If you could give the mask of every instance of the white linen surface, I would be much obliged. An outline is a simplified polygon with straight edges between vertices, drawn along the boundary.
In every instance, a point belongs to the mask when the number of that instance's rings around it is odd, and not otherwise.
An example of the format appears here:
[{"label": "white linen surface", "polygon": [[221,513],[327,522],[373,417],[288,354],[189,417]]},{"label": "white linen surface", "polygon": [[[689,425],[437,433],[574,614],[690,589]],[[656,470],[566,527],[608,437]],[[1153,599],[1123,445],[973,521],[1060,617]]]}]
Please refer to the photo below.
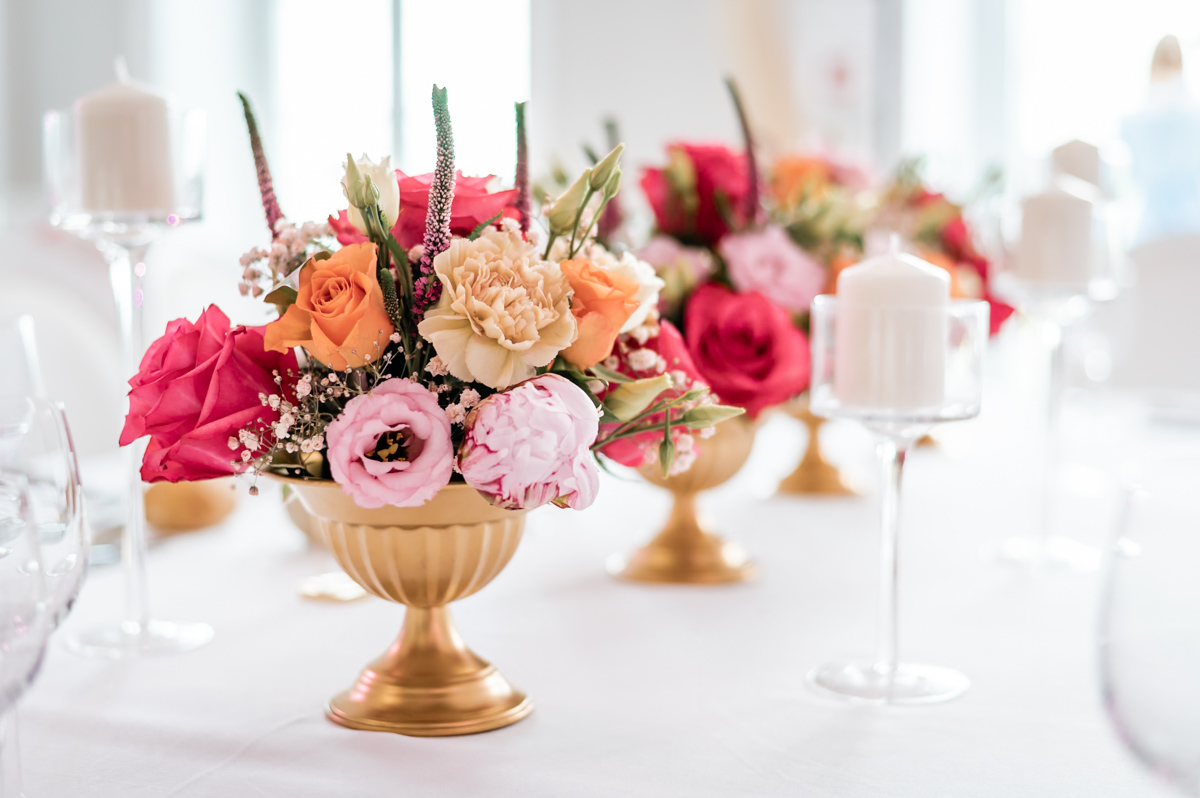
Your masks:
[{"label": "white linen surface", "polygon": [[[535,713],[511,728],[469,737],[427,739],[345,730],[323,718],[324,702],[391,642],[401,623],[403,608],[373,598],[342,605],[303,600],[296,590],[303,578],[334,567],[327,554],[310,550],[285,518],[274,489],[241,500],[239,511],[219,528],[162,542],[150,554],[151,593],[157,618],[211,621],[217,638],[205,649],[175,657],[118,663],[77,658],[55,640],[42,674],[24,702],[21,717],[26,793],[31,796],[471,796],[873,796],[1054,796],[1170,796],[1123,751],[1103,716],[1094,662],[1097,575],[1031,576],[981,561],[980,546],[1033,528],[1038,496],[1037,428],[995,403],[988,419],[946,428],[943,449],[918,449],[907,466],[900,548],[900,648],[903,659],[960,668],[973,679],[969,693],[948,705],[901,708],[855,707],[816,696],[804,686],[804,672],[827,659],[871,651],[874,642],[878,535],[876,497],[820,500],[760,499],[794,463],[803,443],[799,425],[780,415],[764,424],[750,465],[705,501],[718,527],[751,549],[763,569],[759,582],[730,588],[646,587],[615,582],[602,570],[605,557],[645,539],[666,514],[667,496],[645,484],[606,478],[599,501],[588,513],[540,509],[511,565],[485,590],[455,605],[454,615],[467,642],[535,700]],[[1116,471],[1132,441],[1195,447],[1195,430],[1139,429],[1128,413],[1078,406],[1065,416],[1069,448],[1057,529],[1099,545],[1110,535]],[[93,573],[66,630],[118,617],[122,598],[120,573],[110,567]],[[830,425],[826,448],[874,485],[870,439],[853,426]]]}]

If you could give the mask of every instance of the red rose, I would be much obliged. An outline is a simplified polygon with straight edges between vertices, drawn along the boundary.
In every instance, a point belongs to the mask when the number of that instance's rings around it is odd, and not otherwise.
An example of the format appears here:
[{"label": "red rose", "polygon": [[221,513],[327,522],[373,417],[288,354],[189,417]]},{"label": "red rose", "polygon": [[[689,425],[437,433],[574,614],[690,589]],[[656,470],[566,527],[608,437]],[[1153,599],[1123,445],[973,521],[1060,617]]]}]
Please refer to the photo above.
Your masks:
[{"label": "red rose", "polygon": [[690,165],[690,174],[684,179],[669,172],[677,167],[644,169],[641,186],[654,212],[659,231],[684,241],[712,247],[732,228],[741,228],[745,223],[744,205],[749,186],[746,160],[743,154],[721,145],[699,145],[676,143],[667,146],[674,153],[673,162]]},{"label": "red rose", "polygon": [[735,293],[724,287],[709,283],[700,287],[689,300],[685,314],[685,330],[689,349],[699,371],[723,403],[743,407],[751,418],[756,417],[764,408],[778,404],[801,393],[808,386],[810,374],[810,357],[807,337],[794,324],[788,313],[758,292]]},{"label": "red rose", "polygon": [[[518,218],[516,206],[517,189],[489,193],[487,186],[495,176],[467,177],[457,171],[451,213],[451,234],[466,237],[479,225],[500,214],[505,217]],[[400,193],[400,210],[391,233],[405,250],[423,242],[428,208],[428,197],[434,174],[430,173],[411,177],[396,170]],[[347,211],[342,211],[336,216],[330,216],[329,221],[340,243],[344,246],[365,241],[366,237],[350,224]]]},{"label": "red rose", "polygon": [[240,429],[261,419],[268,424],[278,419],[278,413],[260,402],[259,393],[278,394],[284,391],[274,381],[274,371],[287,378],[287,371],[297,372],[295,351],[284,354],[265,350],[263,328],[231,327],[229,319],[213,304],[193,324],[184,318],[170,322],[164,335],[151,344],[142,360],[137,374],[130,380],[130,407],[120,439],[122,447],[145,435],[150,436],[141,471],[143,481],[195,481],[228,475],[238,471],[231,463],[240,452],[229,447],[229,438],[236,438]]}]

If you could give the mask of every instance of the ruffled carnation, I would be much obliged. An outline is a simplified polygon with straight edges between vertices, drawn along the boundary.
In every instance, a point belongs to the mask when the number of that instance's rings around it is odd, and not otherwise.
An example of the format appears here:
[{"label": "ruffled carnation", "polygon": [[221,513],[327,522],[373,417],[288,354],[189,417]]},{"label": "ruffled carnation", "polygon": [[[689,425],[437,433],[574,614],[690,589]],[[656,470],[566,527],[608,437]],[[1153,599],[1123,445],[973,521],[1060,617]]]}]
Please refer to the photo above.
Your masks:
[{"label": "ruffled carnation", "polygon": [[419,384],[405,379],[393,378],[378,385],[368,394],[357,396],[349,400],[338,417],[327,426],[325,435],[328,446],[326,457],[333,477],[361,508],[376,508],[384,506],[413,507],[424,504],[449,482],[452,473],[453,457],[450,424],[435,394]]},{"label": "ruffled carnation", "polygon": [[598,433],[598,415],[588,396],[570,381],[557,375],[543,374],[484,400],[467,416],[465,437],[460,449],[459,468],[466,482],[496,506],[508,509],[531,509],[550,502],[581,510],[591,505],[598,491],[599,475],[589,449]]},{"label": "ruffled carnation", "polygon": [[433,262],[443,288],[438,304],[427,311],[418,328],[421,335],[431,343],[451,375],[463,381],[475,381],[499,390],[530,378],[576,339],[576,323],[571,311],[571,287],[559,267],[541,259],[534,248],[517,233],[492,231],[473,241],[457,238]]}]

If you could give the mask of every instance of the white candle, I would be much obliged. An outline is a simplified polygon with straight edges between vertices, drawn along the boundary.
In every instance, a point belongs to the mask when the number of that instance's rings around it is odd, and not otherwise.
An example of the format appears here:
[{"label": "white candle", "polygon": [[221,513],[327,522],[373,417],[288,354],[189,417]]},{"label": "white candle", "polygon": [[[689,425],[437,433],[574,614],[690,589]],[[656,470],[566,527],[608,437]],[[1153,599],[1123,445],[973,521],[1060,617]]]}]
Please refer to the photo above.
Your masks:
[{"label": "white candle", "polygon": [[175,196],[172,166],[168,101],[163,96],[131,82],[122,62],[118,59],[116,83],[100,89],[77,100],[74,106],[77,150],[83,208],[95,212],[168,212],[174,210]]},{"label": "white candle", "polygon": [[880,410],[911,410],[940,407],[945,397],[947,325],[950,279],[946,271],[910,255],[900,254],[894,241],[891,253],[868,259],[843,271],[838,278],[835,330],[836,340],[834,384],[835,396],[844,406]]},{"label": "white candle", "polygon": [[1091,144],[1078,140],[1073,140],[1053,149],[1050,158],[1051,168],[1055,174],[1071,176],[1084,181],[1098,188],[1102,188],[1102,162],[1099,148]]},{"label": "white candle", "polygon": [[1014,276],[1028,282],[1074,289],[1086,289],[1092,277],[1094,203],[1081,192],[1065,186],[1071,181],[1064,180],[1045,192],[1027,197],[1022,202],[1021,236],[1013,271]]}]

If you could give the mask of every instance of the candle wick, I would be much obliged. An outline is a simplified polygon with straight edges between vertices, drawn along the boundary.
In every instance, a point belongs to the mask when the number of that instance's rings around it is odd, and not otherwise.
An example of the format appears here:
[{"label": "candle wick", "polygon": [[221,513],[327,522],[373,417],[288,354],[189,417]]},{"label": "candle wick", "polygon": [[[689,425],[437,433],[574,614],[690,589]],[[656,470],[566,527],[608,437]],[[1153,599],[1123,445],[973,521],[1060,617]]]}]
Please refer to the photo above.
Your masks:
[{"label": "candle wick", "polygon": [[126,61],[124,56],[116,56],[114,63],[116,77],[119,83],[128,84],[131,80]]}]

